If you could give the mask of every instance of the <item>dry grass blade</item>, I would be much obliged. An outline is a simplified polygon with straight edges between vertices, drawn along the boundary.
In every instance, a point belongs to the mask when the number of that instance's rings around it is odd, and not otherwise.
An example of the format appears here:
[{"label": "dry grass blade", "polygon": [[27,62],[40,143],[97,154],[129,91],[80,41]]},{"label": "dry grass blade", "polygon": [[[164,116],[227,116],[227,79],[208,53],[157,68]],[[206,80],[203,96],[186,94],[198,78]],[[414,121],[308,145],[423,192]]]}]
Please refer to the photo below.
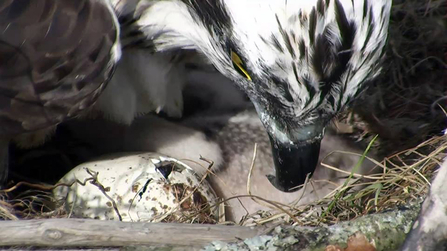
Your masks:
[{"label": "dry grass blade", "polygon": [[366,155],[369,151],[372,145],[378,136],[376,135],[371,141],[362,155],[355,167],[354,167],[349,175],[348,179],[346,179],[344,183],[335,195],[333,200],[331,202],[328,207],[323,213],[321,216],[320,220],[324,219],[329,212],[333,209],[335,205],[338,201],[345,193],[349,188],[348,185],[350,181],[359,168],[362,164],[364,160]]},{"label": "dry grass blade", "polygon": [[[352,185],[368,185],[356,192],[344,197],[334,195],[336,200],[333,200],[328,211],[332,210],[330,214],[323,214],[321,220],[330,223],[334,223],[340,220],[345,220],[371,213],[382,212],[386,210],[395,208],[397,206],[420,202],[428,191],[430,184],[429,180],[434,170],[438,167],[441,160],[446,157],[447,141],[447,136],[435,137],[427,141],[415,148],[410,149],[391,156],[383,160],[382,165],[387,167],[379,178],[369,183],[361,183],[357,181]],[[422,158],[418,155],[413,153],[417,151],[426,151],[430,152],[426,157]],[[350,212],[346,211],[346,208],[350,208]],[[414,159],[408,157],[415,155]],[[347,185],[346,189],[351,188]]]},{"label": "dry grass blade", "polygon": [[[410,149],[392,155],[379,162],[374,162],[383,170],[379,173],[374,175],[365,175],[355,174],[355,167],[351,173],[326,165],[329,168],[351,176],[345,182],[319,201],[307,205],[299,206],[292,204],[287,207],[278,207],[259,219],[255,219],[247,225],[265,224],[280,220],[293,224],[297,224],[305,226],[315,226],[321,223],[332,224],[345,220],[350,220],[368,214],[382,212],[395,208],[400,205],[406,205],[414,203],[419,203],[428,191],[430,184],[429,180],[443,158],[447,157],[447,135],[432,138]],[[271,205],[281,204],[271,201],[263,200]],[[362,156],[366,157],[367,148]],[[361,159],[358,164],[359,165],[365,159]],[[262,200],[259,196],[256,200]]]}]

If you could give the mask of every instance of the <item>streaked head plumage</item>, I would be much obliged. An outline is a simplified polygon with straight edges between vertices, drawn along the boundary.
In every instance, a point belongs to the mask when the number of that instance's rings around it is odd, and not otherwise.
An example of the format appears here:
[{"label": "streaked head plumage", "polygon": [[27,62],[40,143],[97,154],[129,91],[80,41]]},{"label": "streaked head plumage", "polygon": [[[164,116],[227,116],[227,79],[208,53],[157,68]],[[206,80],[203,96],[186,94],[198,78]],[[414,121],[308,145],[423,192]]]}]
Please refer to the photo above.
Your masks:
[{"label": "streaked head plumage", "polygon": [[[306,153],[300,146],[312,144],[312,151],[318,148],[325,126],[331,118],[362,91],[368,82],[380,72],[380,63],[384,55],[391,4],[390,0],[344,0],[284,1],[262,0],[257,1],[223,0],[210,1],[194,0],[147,1],[140,2],[136,8],[138,29],[148,38],[153,49],[160,51],[183,48],[193,48],[203,53],[221,73],[230,78],[246,92],[257,109],[258,113],[272,140],[272,146],[278,148],[281,155],[303,150],[301,154]],[[301,166],[308,160],[297,158],[287,158],[296,165]],[[309,162],[311,167],[316,158]],[[302,175],[290,170],[295,175]],[[283,151],[284,147],[290,150]]]},{"label": "streaked head plumage", "polygon": [[[302,125],[309,124],[318,117],[331,117],[355,96],[364,87],[363,83],[370,79],[378,72],[385,42],[391,1],[332,1],[240,1],[236,0],[216,1],[185,1],[147,1],[140,10],[143,16],[139,22],[146,34],[152,34],[156,50],[167,50],[175,48],[195,48],[204,53],[222,73],[232,79],[244,89],[255,104],[259,102],[259,109],[265,110]],[[232,62],[232,53],[236,53],[243,63],[242,67],[247,74],[240,74],[241,70]],[[155,20],[154,15],[162,16],[165,9],[165,21]],[[181,11],[171,11],[174,6]],[[174,25],[179,21],[183,25]],[[171,13],[167,14],[168,6]]]}]

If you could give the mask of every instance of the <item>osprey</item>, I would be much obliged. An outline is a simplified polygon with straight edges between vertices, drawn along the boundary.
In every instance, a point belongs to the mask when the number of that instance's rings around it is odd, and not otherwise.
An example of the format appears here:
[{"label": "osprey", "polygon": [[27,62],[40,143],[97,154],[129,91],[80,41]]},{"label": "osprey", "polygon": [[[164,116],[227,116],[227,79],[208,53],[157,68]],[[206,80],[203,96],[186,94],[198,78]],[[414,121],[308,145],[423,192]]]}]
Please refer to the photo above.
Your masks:
[{"label": "osprey", "polygon": [[283,0],[169,0],[161,1],[147,0],[117,1],[113,4],[120,7],[120,15],[127,25],[122,27],[124,45],[148,48],[160,52],[193,49],[203,53],[218,71],[232,80],[248,95],[270,137],[276,172],[276,176],[270,176],[269,180],[280,190],[289,192],[295,190],[315,169],[325,126],[340,110],[359,95],[369,81],[379,74],[387,37],[391,0]]},{"label": "osprey", "polygon": [[[110,3],[105,1],[74,0],[2,0],[0,4],[0,182],[6,178],[8,167],[8,144],[11,139],[20,135],[41,130],[45,137],[48,129],[69,118],[75,117],[86,111],[96,100],[106,85],[121,54],[121,47],[119,43],[119,25],[113,9]],[[28,146],[32,142],[25,142]]]},{"label": "osprey", "polygon": [[[292,1],[266,0],[32,0],[7,0],[0,3],[0,91],[1,95],[0,110],[0,158],[4,163],[8,141],[17,134],[48,128],[85,111],[94,103],[104,88],[120,56],[121,48],[149,50],[169,56],[183,50],[195,50],[200,52],[223,74],[235,82],[250,98],[270,137],[276,173],[270,180],[281,191],[293,191],[314,171],[325,126],[331,118],[363,90],[366,82],[378,75],[386,41],[391,4],[389,0],[298,0]],[[123,83],[117,81],[103,102],[99,102],[100,109],[107,109]],[[135,104],[134,115],[149,108]],[[133,91],[144,90],[149,92],[160,88],[133,87]],[[114,117],[123,117],[127,111],[122,109]],[[152,97],[157,94],[131,95],[127,96]],[[135,57],[128,53],[126,59],[133,62]],[[150,78],[140,84],[152,84]],[[172,90],[178,100],[179,90]],[[131,122],[133,115],[123,121]],[[147,106],[152,102],[142,100]],[[126,105],[126,98],[120,104]],[[176,88],[182,85],[169,85]]]}]

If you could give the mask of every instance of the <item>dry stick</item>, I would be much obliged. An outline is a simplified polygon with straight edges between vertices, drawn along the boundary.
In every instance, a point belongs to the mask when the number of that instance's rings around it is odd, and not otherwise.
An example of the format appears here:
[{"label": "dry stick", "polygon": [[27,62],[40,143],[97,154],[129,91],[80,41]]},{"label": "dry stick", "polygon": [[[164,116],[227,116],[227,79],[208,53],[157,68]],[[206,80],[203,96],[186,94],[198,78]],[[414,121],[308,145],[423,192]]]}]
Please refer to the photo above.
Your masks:
[{"label": "dry stick", "polygon": [[250,191],[251,185],[251,178],[252,174],[255,164],[255,162],[257,154],[257,143],[255,143],[254,146],[253,156],[252,159],[249,171],[247,178],[247,183],[246,188],[247,190],[247,194],[251,195],[251,189]]},{"label": "dry stick", "polygon": [[[316,206],[321,202],[317,202],[315,203],[309,204],[305,206],[301,207],[303,208],[301,209],[294,208],[295,215],[297,213],[306,213],[304,217],[306,219],[311,215],[315,213],[315,206]],[[261,225],[265,223],[270,222],[276,219],[284,217],[284,213],[288,214],[288,212],[287,211],[283,211],[283,213],[278,213],[267,218],[263,218],[255,221],[256,224],[261,224]],[[296,221],[294,217],[295,223],[306,224],[303,220]]]},{"label": "dry stick", "polygon": [[72,250],[82,250],[92,248],[103,250],[113,247],[127,247],[127,250],[199,250],[214,241],[218,240],[226,242],[233,242],[239,239],[251,238],[258,235],[259,229],[237,226],[228,226],[205,224],[156,223],[107,221],[88,219],[45,219],[43,220],[33,220],[3,221],[0,225],[0,249],[14,246],[25,247],[32,247],[25,250],[53,250],[48,247],[68,247]]},{"label": "dry stick", "polygon": [[[232,199],[243,198],[250,198],[252,197],[256,199],[257,198],[262,198],[262,200],[270,204],[271,205],[277,205],[281,206],[285,208],[290,208],[290,206],[283,203],[266,199],[256,195],[237,195],[230,197],[223,201],[227,201]],[[275,208],[277,208],[276,206]]]},{"label": "dry stick", "polygon": [[57,187],[58,186],[63,185],[61,184],[53,185],[53,186],[37,184],[27,182],[23,181],[21,181],[19,182],[13,186],[7,189],[0,190],[0,192],[4,193],[8,193],[13,191],[19,187],[23,185],[29,186],[29,187],[38,189],[42,190],[49,191]]},{"label": "dry stick", "polygon": [[226,199],[225,201],[226,201],[237,198],[244,198],[248,197],[249,198],[253,198],[257,199],[274,206],[277,210],[278,209],[284,213],[285,213],[290,217],[296,222],[299,222],[299,220],[290,212],[278,205],[280,203],[276,203],[272,201],[265,199],[259,196],[253,195],[237,195],[239,196],[234,196]]},{"label": "dry stick", "polygon": [[[53,186],[51,186],[52,188],[53,189],[60,186],[65,186],[70,187],[77,183],[83,186],[85,186],[90,180],[90,184],[91,184],[97,187],[112,204],[112,206],[114,210],[118,217],[119,221],[122,221],[122,217],[118,209],[118,207],[114,199],[109,196],[106,191],[105,187],[99,182],[98,178],[99,172],[97,172],[93,171],[88,168],[84,168],[89,175],[91,176],[90,178],[86,178],[83,182],[77,179],[70,183],[59,183]],[[72,214],[74,206],[75,203],[73,202],[72,206],[69,213],[68,218],[70,218]],[[77,199],[75,198],[74,202]],[[77,196],[76,193],[75,196]]]},{"label": "dry stick", "polygon": [[122,221],[122,217],[118,209],[118,207],[114,199],[110,197],[107,193],[105,188],[98,180],[98,178],[99,172],[96,172],[91,170],[87,168],[85,168],[85,169],[89,175],[91,175],[93,179],[89,182],[93,185],[99,188],[99,189],[104,195],[112,204],[114,210],[118,217],[119,221]]},{"label": "dry stick", "polygon": [[70,187],[76,183],[80,184],[85,187],[87,181],[89,181],[93,179],[91,178],[87,178],[82,182],[76,179],[70,183],[58,183],[54,185],[51,185],[37,184],[24,181],[21,181],[17,183],[13,186],[7,189],[4,189],[0,190],[1,193],[7,193],[11,192],[15,190],[19,187],[23,185],[25,185],[29,187],[45,191],[50,191],[60,186],[63,186]]},{"label": "dry stick", "polygon": [[305,192],[307,188],[307,184],[309,183],[310,175],[310,174],[309,172],[306,176],[306,177],[305,181],[303,185],[299,185],[303,187],[301,188],[302,192],[298,199],[294,202],[292,202],[293,207],[295,207],[301,200],[304,196]]},{"label": "dry stick", "polygon": [[[382,177],[376,177],[368,175],[364,175],[355,173],[352,173],[354,178],[363,178],[373,180],[381,180],[383,179],[383,175]],[[321,163],[322,166],[335,171],[345,174],[350,175],[351,173],[351,172],[343,170],[340,169],[324,163]]]},{"label": "dry stick", "polygon": [[[248,175],[247,176],[247,185],[246,183],[247,194],[251,196],[251,178],[254,167],[257,154],[257,143],[255,143],[254,146],[253,156],[252,159]],[[258,201],[252,197],[250,197],[254,202],[264,206],[267,206],[261,202]],[[246,212],[246,216],[248,216],[250,213],[245,207],[244,208]],[[268,207],[270,208],[269,205]]]},{"label": "dry stick", "polygon": [[[322,162],[326,160],[326,158],[335,153],[338,153],[351,155],[359,157],[362,157],[363,155],[364,154],[355,153],[347,151],[335,150],[326,155],[321,162],[321,166],[322,165],[333,170],[344,173],[345,174],[351,174],[351,172],[346,171],[330,166],[327,164],[326,164]],[[367,159],[373,163],[377,166],[383,169],[387,169],[386,166],[385,166],[381,163],[368,156],[364,156],[365,159]],[[380,179],[380,177],[376,177],[373,175],[370,176],[366,175],[362,175],[354,173],[354,176],[358,178],[364,178],[376,180],[374,179]]]},{"label": "dry stick", "polygon": [[[252,159],[248,175],[247,176],[247,186],[246,184],[247,194],[251,196],[252,196],[251,189],[251,178],[252,174],[255,164],[255,162],[257,154],[257,143],[255,143],[254,146],[253,156]],[[254,197],[250,197],[253,201],[264,206],[268,206],[269,207],[268,205],[261,203],[263,202],[257,201]]]}]

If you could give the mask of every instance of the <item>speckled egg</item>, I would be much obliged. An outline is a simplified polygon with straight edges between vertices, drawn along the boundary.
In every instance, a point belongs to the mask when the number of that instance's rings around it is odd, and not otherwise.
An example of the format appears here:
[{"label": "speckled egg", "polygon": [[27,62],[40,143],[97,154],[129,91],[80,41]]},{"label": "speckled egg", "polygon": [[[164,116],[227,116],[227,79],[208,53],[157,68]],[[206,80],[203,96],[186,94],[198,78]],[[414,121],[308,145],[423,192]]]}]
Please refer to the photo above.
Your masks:
[{"label": "speckled egg", "polygon": [[147,222],[156,221],[181,222],[195,222],[212,223],[217,221],[220,213],[217,205],[218,199],[215,193],[207,181],[200,177],[190,168],[185,164],[178,160],[152,153],[143,153],[139,154],[107,156],[95,161],[85,163],[76,167],[64,176],[59,183],[65,184],[54,189],[54,196],[65,204],[66,211],[74,217],[91,218],[108,220],[139,221]]}]

